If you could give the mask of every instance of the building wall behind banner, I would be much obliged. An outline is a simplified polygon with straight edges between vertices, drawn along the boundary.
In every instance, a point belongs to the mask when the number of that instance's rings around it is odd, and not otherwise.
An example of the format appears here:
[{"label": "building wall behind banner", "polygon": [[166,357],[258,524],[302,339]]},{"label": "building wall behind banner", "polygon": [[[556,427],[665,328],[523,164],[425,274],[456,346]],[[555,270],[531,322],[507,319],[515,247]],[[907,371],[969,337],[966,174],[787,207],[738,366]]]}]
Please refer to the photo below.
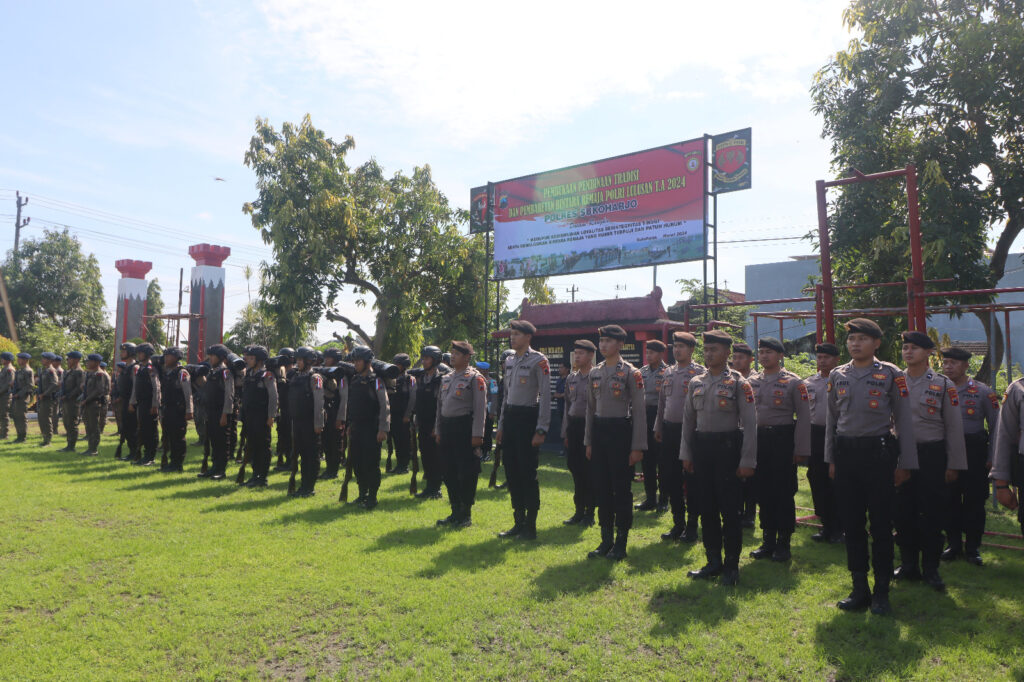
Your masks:
[{"label": "building wall behind banner", "polygon": [[704,208],[705,186],[704,139],[699,139],[493,184],[494,278],[505,279],[589,272],[695,260],[704,258]]}]

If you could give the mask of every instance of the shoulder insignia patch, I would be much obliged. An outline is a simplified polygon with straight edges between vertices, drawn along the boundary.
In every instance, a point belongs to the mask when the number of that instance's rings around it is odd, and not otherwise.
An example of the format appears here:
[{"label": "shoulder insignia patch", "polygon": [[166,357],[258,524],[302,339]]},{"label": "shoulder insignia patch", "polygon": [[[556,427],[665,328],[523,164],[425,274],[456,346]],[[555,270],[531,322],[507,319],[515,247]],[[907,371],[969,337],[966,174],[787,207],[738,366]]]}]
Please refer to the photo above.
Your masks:
[{"label": "shoulder insignia patch", "polygon": [[1000,404],[997,396],[994,391],[988,394],[988,396],[990,401],[992,405],[995,409],[999,409]]},{"label": "shoulder insignia patch", "polygon": [[959,399],[957,391],[955,387],[951,385],[946,389],[952,406],[959,406]]},{"label": "shoulder insignia patch", "polygon": [[644,385],[643,376],[639,370],[634,370],[634,377],[636,385],[638,389],[643,389]]},{"label": "shoulder insignia patch", "polygon": [[833,387],[831,380],[828,380],[826,386],[826,390],[827,392],[831,392]]},{"label": "shoulder insignia patch", "polygon": [[805,383],[804,385],[802,382],[797,384],[798,389],[802,401],[808,401],[808,393]]},{"label": "shoulder insignia patch", "polygon": [[318,389],[323,389],[323,381],[322,377],[318,374],[313,374],[313,379],[314,387]]},{"label": "shoulder insignia patch", "polygon": [[187,370],[182,369],[180,373],[180,379],[181,381],[186,382],[189,380],[189,376]]},{"label": "shoulder insignia patch", "polygon": [[894,380],[899,392],[900,397],[905,398],[909,397],[909,391],[907,386],[907,382],[905,376],[899,375]]},{"label": "shoulder insignia patch", "polygon": [[752,387],[747,383],[743,383],[742,385],[746,400],[749,404],[754,402],[754,393]]},{"label": "shoulder insignia patch", "polygon": [[550,375],[550,368],[549,363],[546,357],[545,357],[540,360],[539,365],[544,375]]},{"label": "shoulder insignia patch", "polygon": [[477,375],[476,380],[477,386],[480,391],[485,391],[485,381],[482,375]]},{"label": "shoulder insignia patch", "polygon": [[226,380],[230,378],[228,369],[223,369],[222,372],[222,377]]}]

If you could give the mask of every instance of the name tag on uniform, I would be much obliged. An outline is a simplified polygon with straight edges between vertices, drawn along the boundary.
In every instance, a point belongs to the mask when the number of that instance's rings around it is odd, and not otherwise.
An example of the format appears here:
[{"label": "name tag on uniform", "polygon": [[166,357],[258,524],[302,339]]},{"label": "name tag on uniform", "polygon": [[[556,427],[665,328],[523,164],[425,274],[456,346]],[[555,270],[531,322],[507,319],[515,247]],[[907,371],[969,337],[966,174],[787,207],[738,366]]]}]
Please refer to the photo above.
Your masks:
[{"label": "name tag on uniform", "polygon": [[520,379],[520,383],[523,385],[527,384],[527,378],[525,377],[521,377]]}]

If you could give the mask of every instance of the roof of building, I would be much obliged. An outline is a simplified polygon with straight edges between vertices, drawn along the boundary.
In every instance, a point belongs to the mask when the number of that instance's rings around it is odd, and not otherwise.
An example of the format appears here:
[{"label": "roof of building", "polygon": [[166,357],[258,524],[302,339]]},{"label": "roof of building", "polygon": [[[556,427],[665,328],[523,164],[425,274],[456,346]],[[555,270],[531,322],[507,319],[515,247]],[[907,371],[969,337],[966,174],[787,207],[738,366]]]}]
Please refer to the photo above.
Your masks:
[{"label": "roof of building", "polygon": [[531,304],[527,298],[523,300],[520,318],[531,321],[537,328],[574,326],[585,323],[602,324],[615,323],[622,324],[628,322],[638,323],[643,322],[654,323],[668,318],[661,301],[662,293],[661,287],[656,287],[647,296],[587,301],[570,302],[541,305]]}]

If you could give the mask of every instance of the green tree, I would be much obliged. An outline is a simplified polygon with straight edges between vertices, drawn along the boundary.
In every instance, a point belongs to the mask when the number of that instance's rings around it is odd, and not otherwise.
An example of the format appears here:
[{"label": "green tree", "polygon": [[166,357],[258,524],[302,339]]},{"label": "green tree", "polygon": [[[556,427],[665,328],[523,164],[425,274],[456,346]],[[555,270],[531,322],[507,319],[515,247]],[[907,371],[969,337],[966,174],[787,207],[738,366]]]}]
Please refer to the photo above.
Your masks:
[{"label": "green tree", "polygon": [[84,354],[99,353],[109,361],[114,343],[115,328],[109,326],[99,337],[69,329],[49,319],[45,319],[37,322],[27,329],[21,339],[21,350],[31,353],[34,360],[38,360],[41,353],[47,351],[64,354],[72,350],[78,350]]},{"label": "green tree", "polygon": [[[845,23],[858,36],[817,74],[812,90],[815,111],[824,117],[824,136],[832,141],[833,169],[841,174],[855,168],[868,173],[916,163],[922,174],[920,203],[926,277],[956,277],[956,289],[990,286],[1004,275],[1010,246],[1024,228],[1024,120],[1019,97],[1024,88],[1024,5],[1018,0],[936,0],[930,1],[854,0],[844,14]],[[903,184],[894,180],[844,187],[831,206],[830,230],[835,278],[842,282],[898,281],[910,276],[909,247]],[[836,303],[850,307],[905,306],[905,293],[898,289],[872,288],[843,293]],[[999,233],[989,265],[984,265],[986,234],[992,228]],[[1002,338],[997,327],[996,363],[1002,355]],[[891,333],[901,320],[888,321]],[[890,332],[890,355],[896,345]],[[983,324],[988,327],[988,315],[980,315]]]},{"label": "green tree", "polygon": [[530,300],[531,304],[551,304],[556,302],[554,290],[549,286],[547,277],[532,277],[523,279],[523,285],[524,295]]},{"label": "green tree", "polygon": [[[45,230],[41,238],[24,240],[16,254],[10,251],[3,265],[13,315],[19,334],[31,337],[29,329],[45,321],[68,332],[86,337],[98,338],[106,336],[111,328],[106,318],[98,261],[93,254],[83,254],[80,242],[65,229],[64,231]],[[0,316],[4,329],[10,334],[4,319]]]},{"label": "green tree", "polygon": [[[164,313],[164,304],[162,298],[162,291],[157,278],[155,278],[148,283],[147,292],[147,305],[146,307],[147,315],[159,315]],[[145,324],[146,328],[146,338],[149,343],[156,344],[162,347],[167,346],[167,338],[165,332],[164,321],[159,319],[148,319]]]},{"label": "green tree", "polygon": [[[709,313],[709,318],[733,325],[722,327],[736,339],[741,341],[745,339],[745,329],[747,322],[747,313],[752,310],[753,306],[733,306],[721,308]],[[706,291],[708,303],[714,301],[714,287],[705,287],[700,279],[693,278],[677,280],[677,284],[681,284],[681,293],[685,302],[684,305],[703,303]],[[703,310],[691,310],[690,315],[691,322],[698,323],[702,320]]]},{"label": "green tree", "polygon": [[250,345],[263,345],[273,354],[280,347],[294,343],[298,345],[307,342],[309,338],[302,338],[298,340],[291,338],[283,338],[275,316],[270,307],[261,301],[246,305],[240,312],[229,332],[236,353]]},{"label": "green tree", "polygon": [[[259,119],[244,162],[257,174],[258,198],[243,207],[266,243],[273,246],[275,262],[265,266],[265,280],[261,289],[284,334],[291,338],[305,337],[323,316],[343,323],[381,356],[417,348],[423,340],[423,328],[436,317],[463,314],[440,306],[453,288],[466,287],[465,274],[467,263],[476,271],[475,241],[462,234],[458,227],[466,221],[465,212],[455,210],[434,183],[429,166],[416,167],[410,176],[399,172],[388,178],[375,159],[350,169],[345,157],[355,144],[350,136],[339,144],[311,124],[308,114],[299,125],[284,123],[279,131],[264,119]],[[358,306],[372,305],[376,315],[372,334],[335,307],[340,293],[355,291]],[[483,295],[479,297],[478,325],[482,324]],[[480,289],[480,279],[471,285]]]}]

